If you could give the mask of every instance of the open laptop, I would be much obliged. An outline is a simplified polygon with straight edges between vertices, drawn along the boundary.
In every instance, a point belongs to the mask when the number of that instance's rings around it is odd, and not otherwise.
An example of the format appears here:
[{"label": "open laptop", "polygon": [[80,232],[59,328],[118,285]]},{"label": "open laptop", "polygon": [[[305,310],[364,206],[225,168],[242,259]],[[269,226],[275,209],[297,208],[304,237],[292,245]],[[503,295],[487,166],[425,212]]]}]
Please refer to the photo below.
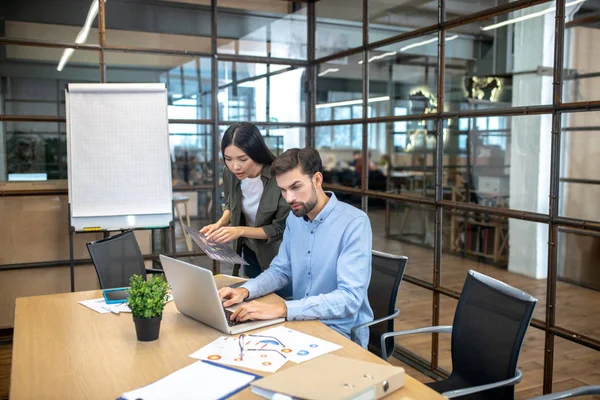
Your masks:
[{"label": "open laptop", "polygon": [[285,318],[241,322],[231,321],[229,317],[236,306],[226,309],[223,308],[213,276],[211,272],[203,268],[178,260],[160,254],[160,259],[167,279],[172,289],[172,293],[175,304],[179,312],[214,328],[222,332],[234,335],[259,328],[283,322]]}]

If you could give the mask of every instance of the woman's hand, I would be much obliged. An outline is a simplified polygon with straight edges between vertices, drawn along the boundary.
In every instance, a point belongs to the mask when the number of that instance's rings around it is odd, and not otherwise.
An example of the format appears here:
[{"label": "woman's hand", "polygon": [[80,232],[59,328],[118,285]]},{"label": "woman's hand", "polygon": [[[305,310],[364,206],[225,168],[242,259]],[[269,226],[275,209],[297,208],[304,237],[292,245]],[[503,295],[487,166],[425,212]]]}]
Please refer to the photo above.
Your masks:
[{"label": "woman's hand", "polygon": [[243,229],[240,227],[234,227],[228,226],[226,227],[222,227],[216,230],[207,236],[207,240],[212,241],[218,243],[225,243],[237,239],[243,235]]},{"label": "woman's hand", "polygon": [[207,225],[200,229],[200,234],[202,234],[206,236],[210,235],[212,233],[222,227],[222,225],[218,220],[217,222],[209,225]]}]

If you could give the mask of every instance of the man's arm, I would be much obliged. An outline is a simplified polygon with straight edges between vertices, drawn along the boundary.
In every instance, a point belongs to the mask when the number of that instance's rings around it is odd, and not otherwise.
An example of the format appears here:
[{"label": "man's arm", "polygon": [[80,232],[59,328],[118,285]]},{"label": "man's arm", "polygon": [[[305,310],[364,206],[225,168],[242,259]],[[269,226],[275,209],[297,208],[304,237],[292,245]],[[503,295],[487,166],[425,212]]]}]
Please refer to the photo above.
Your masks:
[{"label": "man's arm", "polygon": [[286,227],[284,233],[282,242],[277,255],[271,263],[268,269],[263,272],[256,278],[250,280],[240,287],[246,289],[249,293],[248,299],[256,298],[276,291],[286,286],[291,280],[291,261],[289,255],[289,248],[292,234],[289,227],[289,218],[286,222]]},{"label": "man's arm", "polygon": [[286,302],[287,310],[287,316],[288,320],[331,319],[338,319],[345,318],[357,313],[366,296],[371,274],[372,233],[369,218],[361,215],[351,222],[344,231],[343,247],[337,262],[337,289],[329,293]]}]

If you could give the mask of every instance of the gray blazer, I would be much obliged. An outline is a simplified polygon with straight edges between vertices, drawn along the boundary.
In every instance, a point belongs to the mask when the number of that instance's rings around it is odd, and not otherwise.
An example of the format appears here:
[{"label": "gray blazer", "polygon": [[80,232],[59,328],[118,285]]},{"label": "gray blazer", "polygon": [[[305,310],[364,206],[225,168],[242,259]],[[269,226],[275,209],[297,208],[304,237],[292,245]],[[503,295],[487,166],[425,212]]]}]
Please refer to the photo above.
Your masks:
[{"label": "gray blazer", "polygon": [[[264,188],[259,204],[254,226],[263,228],[269,238],[265,240],[241,238],[233,242],[233,249],[240,255],[243,241],[251,241],[251,247],[256,248],[256,254],[262,270],[266,270],[277,254],[282,240],[286,224],[286,219],[290,210],[288,203],[284,200],[274,178],[270,172],[270,166],[264,166],[261,176]],[[230,211],[230,226],[246,226],[245,219],[242,209],[241,181],[225,166],[223,174],[223,183],[225,199],[225,209]],[[234,268],[234,275],[239,274],[239,267],[237,264]]]}]

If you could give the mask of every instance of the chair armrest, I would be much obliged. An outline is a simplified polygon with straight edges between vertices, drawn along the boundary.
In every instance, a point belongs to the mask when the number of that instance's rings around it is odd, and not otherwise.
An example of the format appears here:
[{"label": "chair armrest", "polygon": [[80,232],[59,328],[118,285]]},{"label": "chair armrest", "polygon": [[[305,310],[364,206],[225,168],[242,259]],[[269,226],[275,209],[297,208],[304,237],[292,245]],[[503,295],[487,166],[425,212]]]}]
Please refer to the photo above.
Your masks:
[{"label": "chair armrest", "polygon": [[530,400],[557,400],[586,395],[600,394],[600,384],[595,386],[584,386],[577,388],[560,392],[545,395],[534,398]]},{"label": "chair armrest", "polygon": [[360,329],[368,327],[394,318],[399,315],[400,310],[396,309],[395,309],[394,313],[382,318],[358,325],[351,328],[351,340],[355,342],[356,336],[356,331]]},{"label": "chair armrest", "polygon": [[469,395],[475,393],[506,386],[512,386],[520,382],[522,378],[522,373],[520,369],[518,369],[515,377],[505,380],[493,383],[462,389],[454,390],[442,393],[442,395],[450,399],[451,398]]},{"label": "chair armrest", "polygon": [[388,337],[392,337],[412,334],[427,333],[452,333],[452,326],[431,326],[433,327],[428,327],[401,331],[385,333],[382,335],[381,340],[382,357],[385,361],[388,357],[385,347],[385,341]]},{"label": "chair armrest", "polygon": [[164,270],[162,269],[157,269],[147,268],[149,269],[145,269],[146,273],[150,273],[151,274],[155,273],[160,274],[164,274]]}]

